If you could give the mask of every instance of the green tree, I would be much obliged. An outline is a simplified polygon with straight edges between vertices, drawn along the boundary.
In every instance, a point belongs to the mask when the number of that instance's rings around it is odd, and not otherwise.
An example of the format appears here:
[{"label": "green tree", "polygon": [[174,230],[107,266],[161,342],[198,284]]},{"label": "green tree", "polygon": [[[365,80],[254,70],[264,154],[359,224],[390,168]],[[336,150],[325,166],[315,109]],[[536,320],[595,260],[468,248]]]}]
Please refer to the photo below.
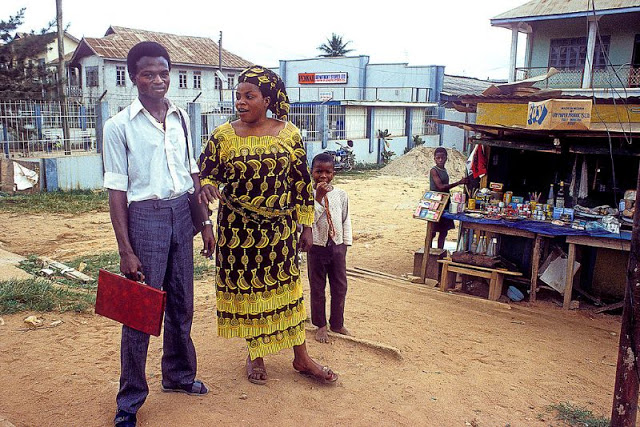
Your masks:
[{"label": "green tree", "polygon": [[353,49],[347,49],[347,45],[352,41],[343,42],[342,36],[332,33],[331,37],[327,38],[326,42],[320,45],[317,49],[325,53],[318,55],[321,57],[335,57],[344,56],[349,53],[353,51]]},{"label": "green tree", "polygon": [[54,20],[37,33],[33,30],[28,33],[16,33],[16,31],[23,23],[25,8],[22,8],[14,15],[5,20],[0,21],[0,99],[41,99],[51,93],[55,93],[55,75],[44,63],[39,62],[36,58],[47,49],[47,45],[56,38],[56,32],[48,32],[54,24]]},{"label": "green tree", "polygon": [[379,162],[385,165],[389,164],[392,158],[396,153],[390,150],[390,145],[389,141],[393,140],[387,128],[383,131],[378,129],[376,136],[378,138],[379,146]]}]

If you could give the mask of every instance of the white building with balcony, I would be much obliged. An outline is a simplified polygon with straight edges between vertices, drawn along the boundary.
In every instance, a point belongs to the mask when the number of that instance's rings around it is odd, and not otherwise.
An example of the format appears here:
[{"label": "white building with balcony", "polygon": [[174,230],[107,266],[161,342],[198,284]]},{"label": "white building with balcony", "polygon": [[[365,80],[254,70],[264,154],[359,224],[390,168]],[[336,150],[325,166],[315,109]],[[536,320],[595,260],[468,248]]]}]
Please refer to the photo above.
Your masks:
[{"label": "white building with balcony", "polygon": [[[640,0],[602,0],[594,2],[581,0],[532,0],[523,5],[497,16],[491,20],[491,25],[511,29],[512,35],[509,81],[514,82],[546,73],[552,66],[561,72],[537,86],[562,89],[566,93],[612,97],[624,93],[626,97],[640,95]],[[517,66],[518,51],[521,47],[525,49],[523,66]],[[521,33],[526,34],[526,46],[519,46],[518,40]]]},{"label": "white building with balcony", "polygon": [[[182,107],[196,100],[203,105],[203,111],[230,108],[232,104],[232,89],[236,84],[238,74],[252,63],[224,49],[220,52],[218,44],[209,38],[169,34],[121,27],[110,26],[103,38],[82,38],[69,63],[71,79],[70,83],[71,93],[77,94],[84,103],[92,103],[100,99],[108,100],[112,113],[128,105],[138,94],[129,78],[126,66],[126,58],[129,50],[137,43],[148,40],[157,41],[166,48],[172,60],[171,85],[167,96]],[[224,79],[218,78],[220,71]]]}]

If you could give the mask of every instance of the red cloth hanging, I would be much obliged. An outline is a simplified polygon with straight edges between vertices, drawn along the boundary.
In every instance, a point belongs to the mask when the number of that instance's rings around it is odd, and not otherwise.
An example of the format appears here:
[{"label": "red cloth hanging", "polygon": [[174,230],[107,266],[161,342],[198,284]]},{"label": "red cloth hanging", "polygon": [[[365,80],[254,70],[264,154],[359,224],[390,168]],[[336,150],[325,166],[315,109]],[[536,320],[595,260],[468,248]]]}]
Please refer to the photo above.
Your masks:
[{"label": "red cloth hanging", "polygon": [[487,160],[484,149],[484,146],[479,144],[474,147],[472,152],[467,161],[468,168],[470,172],[473,176],[473,178],[477,178],[486,175],[487,171]]}]

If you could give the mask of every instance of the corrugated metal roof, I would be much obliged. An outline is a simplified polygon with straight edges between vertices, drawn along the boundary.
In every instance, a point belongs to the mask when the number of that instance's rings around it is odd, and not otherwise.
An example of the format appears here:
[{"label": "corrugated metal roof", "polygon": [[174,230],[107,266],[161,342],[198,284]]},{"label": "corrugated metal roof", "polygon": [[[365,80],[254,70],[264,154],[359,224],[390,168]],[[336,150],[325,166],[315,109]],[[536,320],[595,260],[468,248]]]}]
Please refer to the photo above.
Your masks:
[{"label": "corrugated metal roof", "polygon": [[479,95],[486,89],[494,83],[494,82],[468,77],[448,75],[444,75],[442,92],[443,94],[455,96],[466,95]]},{"label": "corrugated metal roof", "polygon": [[[509,94],[503,95],[463,95],[456,98],[459,102],[467,104],[490,103],[504,103],[517,104],[543,101],[549,99],[594,99],[593,97],[581,95],[567,95],[565,94],[559,95],[554,91],[540,91],[539,95],[535,93],[530,94],[520,95]],[[624,103],[629,104],[640,104],[640,97],[631,96],[624,99],[602,98],[596,98],[596,104],[620,104]]]},{"label": "corrugated metal roof", "polygon": [[[107,59],[126,59],[129,50],[136,44],[142,41],[155,41],[163,45],[167,50],[173,63],[180,64],[188,64],[214,66],[218,66],[219,51],[216,43],[211,38],[177,35],[115,26],[111,26],[103,38],[84,38],[80,44],[84,43],[97,55]],[[222,48],[222,63],[225,68],[233,68],[244,69],[254,64]],[[85,56],[89,54],[83,47],[81,56]],[[74,56],[74,61],[80,59]]]},{"label": "corrugated metal roof", "polygon": [[572,14],[592,11],[595,3],[595,10],[599,11],[617,9],[640,7],[640,0],[600,0],[593,2],[589,0],[532,0],[518,7],[503,13],[495,17],[491,20],[493,25],[495,20],[496,21],[520,18],[549,16],[554,15]]}]

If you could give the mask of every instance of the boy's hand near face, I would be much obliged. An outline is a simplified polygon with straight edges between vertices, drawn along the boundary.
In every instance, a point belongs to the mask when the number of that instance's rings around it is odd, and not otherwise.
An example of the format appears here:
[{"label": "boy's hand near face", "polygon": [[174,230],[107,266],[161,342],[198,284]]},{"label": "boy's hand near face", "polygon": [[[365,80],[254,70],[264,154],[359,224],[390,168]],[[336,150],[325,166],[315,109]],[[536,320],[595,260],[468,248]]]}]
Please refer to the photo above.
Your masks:
[{"label": "boy's hand near face", "polygon": [[333,188],[330,183],[326,182],[318,182],[316,188],[316,200],[320,203],[322,203],[324,198],[326,194],[332,190]]}]

